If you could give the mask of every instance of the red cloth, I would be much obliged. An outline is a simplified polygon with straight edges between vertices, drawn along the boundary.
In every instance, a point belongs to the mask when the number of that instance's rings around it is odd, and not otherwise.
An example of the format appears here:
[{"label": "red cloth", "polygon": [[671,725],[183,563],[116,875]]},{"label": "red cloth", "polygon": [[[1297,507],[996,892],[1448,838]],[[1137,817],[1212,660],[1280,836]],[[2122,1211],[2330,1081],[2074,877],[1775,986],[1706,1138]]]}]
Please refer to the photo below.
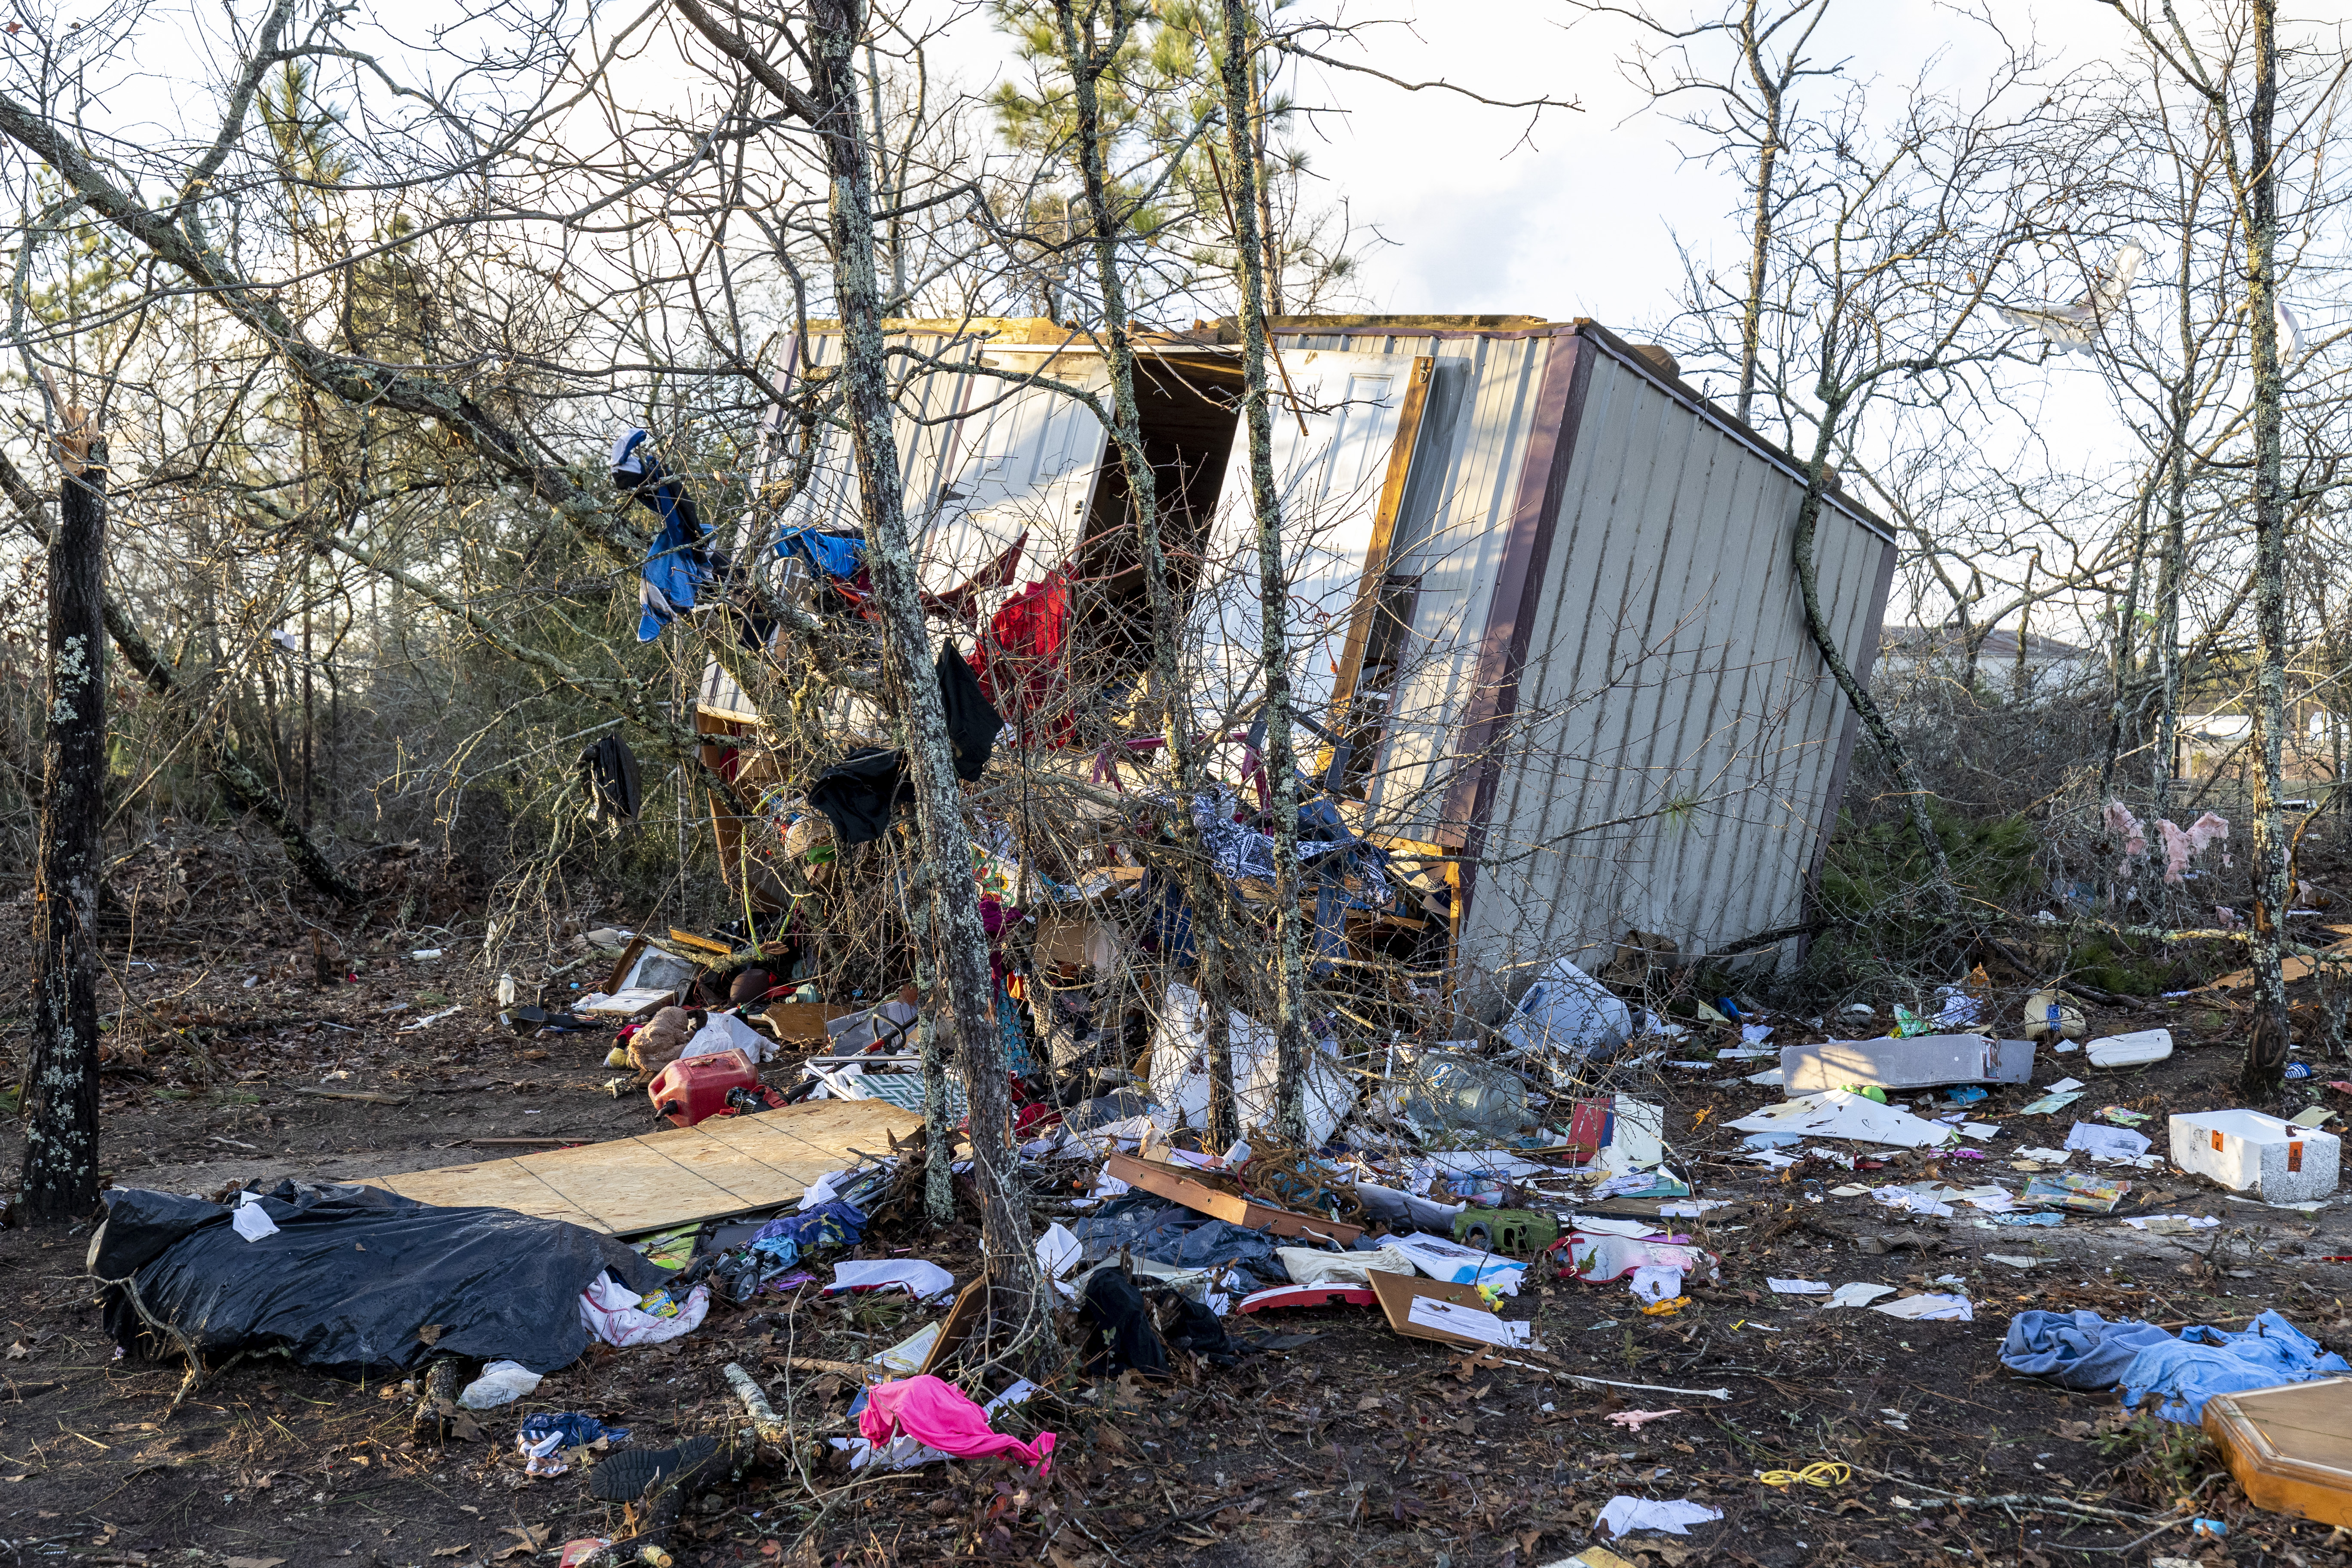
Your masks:
[{"label": "red cloth", "polygon": [[859,1420],[859,1432],[878,1447],[899,1432],[944,1453],[964,1458],[1008,1454],[1022,1460],[1043,1476],[1048,1471],[1056,1435],[1043,1432],[1034,1445],[990,1429],[986,1412],[957,1388],[934,1376],[918,1375],[873,1384]]},{"label": "red cloth", "polygon": [[1071,605],[1068,580],[1056,571],[1007,600],[992,617],[987,633],[976,641],[973,668],[992,703],[1014,726],[1023,744],[1066,745],[1075,729],[1064,700],[1064,655]]}]

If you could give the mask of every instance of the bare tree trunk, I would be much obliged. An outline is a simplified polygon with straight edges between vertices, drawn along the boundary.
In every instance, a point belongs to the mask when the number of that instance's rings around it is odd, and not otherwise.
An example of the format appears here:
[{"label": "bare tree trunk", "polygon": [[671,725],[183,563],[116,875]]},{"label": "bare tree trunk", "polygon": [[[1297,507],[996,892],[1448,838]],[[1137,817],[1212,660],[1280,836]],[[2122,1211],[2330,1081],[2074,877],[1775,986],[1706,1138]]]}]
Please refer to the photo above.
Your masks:
[{"label": "bare tree trunk", "polygon": [[87,1217],[98,1202],[99,1068],[97,915],[106,757],[103,599],[106,456],[103,440],[91,440],[84,461],[66,461],[60,487],[59,521],[47,550],[47,684],[40,850],[36,873],[37,930],[33,1041],[20,1106],[26,1124],[19,1201],[30,1224],[61,1225]]},{"label": "bare tree trunk", "polygon": [[1828,458],[1841,406],[1832,400],[1822,409],[1814,453],[1805,467],[1808,486],[1801,503],[1791,550],[1808,633],[1881,754],[1902,794],[1913,829],[1935,872],[1937,906],[1947,916],[1958,913],[1958,899],[1948,858],[1926,810],[1927,793],[1906,752],[1867,691],[1856,679],[1822,616],[1814,542],[1824,500]]},{"label": "bare tree trunk", "polygon": [[1054,0],[1064,61],[1071,75],[1076,127],[1075,143],[1089,219],[1091,247],[1113,403],[1112,443],[1118,449],[1133,504],[1150,617],[1152,685],[1181,802],[1171,826],[1184,858],[1211,1091],[1207,1133],[1220,1150],[1237,1137],[1226,998],[1232,929],[1226,896],[1203,849],[1189,805],[1202,786],[1202,757],[1181,676],[1182,616],[1165,556],[1156,474],[1147,458],[1136,391],[1132,326],[1118,247],[1129,215],[1114,210],[1105,157],[1099,80],[1114,63],[1141,7],[1124,0],[1111,0],[1109,33],[1097,41],[1090,17],[1082,25],[1075,0]]},{"label": "bare tree trunk", "polygon": [[1274,476],[1267,368],[1266,289],[1258,203],[1264,173],[1251,120],[1253,67],[1249,0],[1224,0],[1223,80],[1228,148],[1234,163],[1236,248],[1242,261],[1244,389],[1244,408],[1257,540],[1261,670],[1265,678],[1266,725],[1264,763],[1272,783],[1275,848],[1275,989],[1277,1078],[1276,1124],[1283,1140],[1296,1146],[1306,1141],[1304,1105],[1306,1054],[1297,848],[1298,791],[1293,745],[1291,692],[1287,643],[1287,580],[1282,554],[1282,515]]},{"label": "bare tree trunk", "polygon": [[904,727],[925,860],[933,869],[934,925],[970,1101],[970,1140],[982,1211],[993,1342],[1006,1349],[1017,1335],[1048,1359],[1054,1352],[1049,1303],[1040,1295],[1026,1205],[1020,1185],[992,974],[973,880],[968,872],[969,842],[942,702],[934,673],[906,520],[887,382],[881,292],[876,267],[874,205],[854,58],[866,24],[861,0],[814,0],[808,9],[814,122],[824,144],[831,186],[829,224],[843,341],[844,403],[856,457],[877,607],[881,611],[885,680]]},{"label": "bare tree trunk", "polygon": [[[1749,422],[1760,352],[1761,309],[1768,273],[1768,258],[1774,216],[1771,202],[1774,176],[1780,147],[1780,96],[1766,87],[1769,115],[1768,129],[1759,150],[1748,276],[1742,310],[1740,374],[1736,412],[1740,422]],[[1756,74],[1760,83],[1769,79],[1759,68]]]},{"label": "bare tree trunk", "polygon": [[2144,573],[2154,476],[2149,485],[2142,488],[2134,520],[2132,550],[2125,593],[2117,608],[2115,638],[2111,650],[2109,725],[2102,757],[2097,800],[2103,805],[2112,795],[2114,777],[2123,747],[2134,682],[2134,634]]},{"label": "bare tree trunk", "polygon": [[[2179,621],[2185,560],[2189,476],[2187,428],[2189,413],[2189,367],[2185,363],[2169,399],[2165,527],[2158,560],[2156,656],[2158,693],[2158,737],[2152,780],[2160,813],[2169,814],[2171,781],[2177,771],[2177,752],[2181,699],[2181,673],[2179,666]],[[2184,281],[2179,292],[2181,339],[2185,353],[2193,342],[2189,290]],[[2184,247],[2184,277],[2188,257]]]},{"label": "bare tree trunk", "polygon": [[2248,1092],[2276,1093],[2283,1079],[2289,1035],[2280,942],[2289,892],[2289,847],[2281,814],[2283,745],[2285,721],[2286,598],[2284,519],[2281,486],[2282,372],[2277,353],[2275,308],[2276,182],[2272,143],[2276,92],[2275,0],[2252,0],[2255,75],[2250,114],[2251,219],[2246,240],[2248,307],[2252,325],[2255,466],[2253,480],[2254,592],[2258,655],[2255,737],[2259,756],[2252,799],[2253,898],[2252,942],[2256,1024],[2250,1035],[2242,1078]]}]

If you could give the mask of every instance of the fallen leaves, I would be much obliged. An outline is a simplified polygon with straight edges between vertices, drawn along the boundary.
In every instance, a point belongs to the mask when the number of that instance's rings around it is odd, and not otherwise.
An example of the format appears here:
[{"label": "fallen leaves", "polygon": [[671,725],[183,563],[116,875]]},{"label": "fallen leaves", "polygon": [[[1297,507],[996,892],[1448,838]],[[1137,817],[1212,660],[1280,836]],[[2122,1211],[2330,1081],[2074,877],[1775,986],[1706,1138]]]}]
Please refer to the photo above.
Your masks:
[{"label": "fallen leaves", "polygon": [[494,1553],[491,1560],[501,1561],[535,1555],[546,1545],[551,1535],[551,1528],[544,1523],[525,1528],[505,1527],[504,1533],[518,1537],[518,1543]]}]

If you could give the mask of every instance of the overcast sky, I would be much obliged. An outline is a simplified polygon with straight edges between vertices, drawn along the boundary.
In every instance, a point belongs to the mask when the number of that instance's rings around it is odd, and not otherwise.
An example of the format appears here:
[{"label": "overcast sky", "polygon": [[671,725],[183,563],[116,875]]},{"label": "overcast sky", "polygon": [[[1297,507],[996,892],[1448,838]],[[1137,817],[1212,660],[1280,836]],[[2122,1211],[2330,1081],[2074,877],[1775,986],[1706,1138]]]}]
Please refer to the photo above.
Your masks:
[{"label": "overcast sky", "polygon": [[[1447,80],[1496,100],[1573,99],[1581,111],[1546,111],[1531,132],[1528,114],[1481,106],[1441,90],[1402,91],[1360,75],[1308,68],[1298,94],[1302,107],[1330,106],[1297,125],[1327,196],[1390,243],[1366,247],[1363,289],[1373,310],[1590,316],[1613,327],[1637,328],[1670,311],[1680,267],[1675,237],[1698,252],[1737,258],[1737,183],[1684,159],[1676,144],[1696,142],[1644,101],[1619,68],[1640,31],[1613,17],[1580,17],[1566,0],[1394,0],[1373,5],[1302,0],[1285,17],[1310,13],[1387,23],[1368,28],[1352,58],[1409,80]],[[1847,0],[1816,37],[1815,57],[1891,89],[1929,66],[1957,79],[1993,58],[1985,29],[1927,0]],[[2001,27],[2078,60],[2122,43],[2123,24],[2100,0],[1993,1]],[[975,87],[1000,65],[1001,45],[977,16],[959,28],[950,60]],[[1689,14],[1693,0],[1654,0],[1662,17]]]}]

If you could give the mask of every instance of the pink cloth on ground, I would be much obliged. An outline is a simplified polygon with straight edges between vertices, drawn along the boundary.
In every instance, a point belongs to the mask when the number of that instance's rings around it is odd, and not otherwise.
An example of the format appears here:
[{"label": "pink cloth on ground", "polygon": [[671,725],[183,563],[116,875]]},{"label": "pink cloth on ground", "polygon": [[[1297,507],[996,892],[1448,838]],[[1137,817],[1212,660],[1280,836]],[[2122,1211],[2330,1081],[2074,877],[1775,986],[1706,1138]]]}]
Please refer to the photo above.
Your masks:
[{"label": "pink cloth on ground", "polygon": [[983,1409],[955,1387],[934,1376],[918,1375],[873,1384],[868,1391],[866,1406],[858,1418],[860,1433],[878,1447],[891,1439],[894,1428],[927,1446],[960,1458],[1010,1454],[1044,1475],[1048,1469],[1056,1435],[1043,1432],[1033,1445],[991,1429]]}]

